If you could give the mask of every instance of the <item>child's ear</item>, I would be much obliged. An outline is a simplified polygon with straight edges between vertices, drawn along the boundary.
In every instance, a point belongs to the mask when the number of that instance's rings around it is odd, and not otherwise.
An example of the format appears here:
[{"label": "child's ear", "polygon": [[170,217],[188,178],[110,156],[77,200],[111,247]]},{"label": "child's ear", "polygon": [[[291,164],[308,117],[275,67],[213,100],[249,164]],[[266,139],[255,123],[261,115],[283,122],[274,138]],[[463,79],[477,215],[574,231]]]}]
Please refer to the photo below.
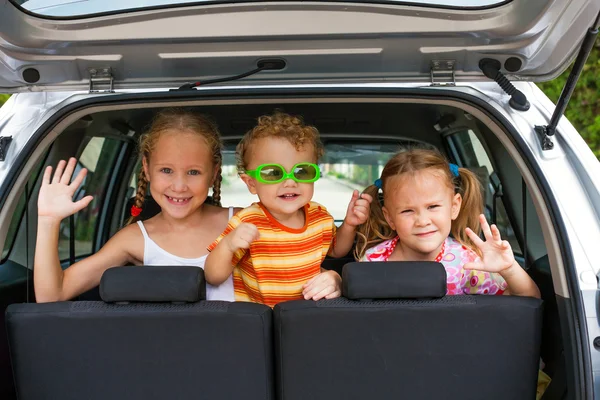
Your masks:
[{"label": "child's ear", "polygon": [[388,211],[384,205],[382,208],[383,214],[389,226],[395,231],[396,229],[395,225]]},{"label": "child's ear", "polygon": [[142,159],[142,167],[147,181],[149,181],[150,180],[148,162],[145,156]]},{"label": "child's ear", "polygon": [[256,186],[256,180],[252,178],[246,174],[241,174],[240,177],[244,182],[247,186],[250,193],[255,195],[256,193],[257,195]]},{"label": "child's ear", "polygon": [[456,193],[453,198],[452,201],[452,211],[451,215],[452,215],[451,219],[454,220],[457,218],[460,212],[461,207],[462,203],[462,196],[458,193]]}]

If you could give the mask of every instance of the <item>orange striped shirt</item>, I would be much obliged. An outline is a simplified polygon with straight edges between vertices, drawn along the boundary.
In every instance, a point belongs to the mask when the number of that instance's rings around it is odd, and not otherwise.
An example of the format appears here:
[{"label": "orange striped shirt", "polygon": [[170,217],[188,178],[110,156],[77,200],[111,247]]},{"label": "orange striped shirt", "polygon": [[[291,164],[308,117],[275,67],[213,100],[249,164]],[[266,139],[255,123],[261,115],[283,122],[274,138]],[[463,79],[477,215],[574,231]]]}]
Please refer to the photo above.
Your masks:
[{"label": "orange striped shirt", "polygon": [[305,206],[305,226],[299,229],[288,228],[280,223],[259,203],[255,203],[233,216],[224,232],[207,248],[211,252],[224,236],[228,234],[243,222],[254,224],[259,229],[260,238],[250,244],[250,248],[237,250],[232,258],[235,301],[249,301],[265,304],[271,307],[281,302],[302,299],[302,286],[310,279],[320,273],[320,266],[335,238],[336,227],[333,218],[324,207],[313,201]]}]

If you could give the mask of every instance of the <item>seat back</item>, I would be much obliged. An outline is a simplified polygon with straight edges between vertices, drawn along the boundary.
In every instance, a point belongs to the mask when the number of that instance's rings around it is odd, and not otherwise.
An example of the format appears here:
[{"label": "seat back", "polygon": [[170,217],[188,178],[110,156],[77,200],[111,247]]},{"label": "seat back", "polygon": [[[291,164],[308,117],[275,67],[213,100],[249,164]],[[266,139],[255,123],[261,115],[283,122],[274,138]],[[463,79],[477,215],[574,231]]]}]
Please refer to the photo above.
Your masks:
[{"label": "seat back", "polygon": [[[513,296],[450,296],[434,299],[411,299],[351,300],[344,298],[316,302],[300,301],[278,304],[274,310],[277,393],[280,400],[348,398],[389,399],[530,399],[535,398],[539,352],[542,309],[540,300]],[[410,289],[410,282],[396,280],[395,284],[406,285]],[[354,294],[362,291],[350,282]],[[387,270],[387,280],[395,281]],[[378,298],[375,292],[369,297]]]},{"label": "seat back", "polygon": [[[208,301],[176,304],[164,302],[156,303],[141,302],[125,304],[81,301],[40,304],[14,304],[7,309],[7,327],[18,395],[21,400],[30,400],[54,398],[63,400],[76,399],[232,399],[240,398],[261,400],[273,398],[272,333],[271,308],[257,304]],[[149,268],[132,267],[142,270],[153,270]],[[119,293],[113,294],[111,298],[118,298]]]}]

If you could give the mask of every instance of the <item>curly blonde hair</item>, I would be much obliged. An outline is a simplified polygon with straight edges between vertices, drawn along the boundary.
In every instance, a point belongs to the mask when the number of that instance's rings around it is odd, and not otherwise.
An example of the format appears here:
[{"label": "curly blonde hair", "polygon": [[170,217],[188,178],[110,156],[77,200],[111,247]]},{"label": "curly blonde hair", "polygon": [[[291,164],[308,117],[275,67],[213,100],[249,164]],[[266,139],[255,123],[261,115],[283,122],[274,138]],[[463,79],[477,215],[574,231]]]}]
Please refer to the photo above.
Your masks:
[{"label": "curly blonde hair", "polygon": [[[171,131],[176,131],[196,134],[205,139],[212,155],[213,164],[218,170],[215,181],[213,185],[213,204],[220,206],[221,189],[222,175],[221,177],[222,154],[222,145],[219,132],[217,126],[209,117],[197,114],[189,110],[181,108],[168,108],[159,112],[154,118],[148,131],[141,135],[139,139],[139,152],[140,158],[149,160],[156,147],[160,137],[164,132]],[[134,202],[134,206],[142,208],[145,198],[148,184],[148,180],[142,167],[139,172],[137,182],[137,190]],[[128,225],[138,220],[138,217],[132,216],[127,222]]]},{"label": "curly blonde hair", "polygon": [[[479,253],[479,250],[465,233],[465,229],[469,227],[478,235],[480,231],[479,215],[483,212],[483,202],[482,187],[476,175],[466,168],[458,168],[458,177],[452,174],[449,163],[439,151],[428,149],[411,149],[400,152],[387,162],[381,174],[381,190],[385,199],[387,192],[387,182],[392,177],[404,174],[413,174],[422,170],[427,170],[443,176],[448,186],[461,195],[462,201],[458,216],[451,224],[451,233],[457,241]],[[380,189],[374,185],[370,185],[363,191],[373,197],[369,217],[366,223],[359,226],[357,232],[357,242],[354,253],[356,259],[362,258],[367,250],[380,242],[394,238],[397,234],[388,224],[383,214],[382,205],[378,199]]]},{"label": "curly blonde hair", "polygon": [[236,157],[238,173],[243,174],[247,170],[248,160],[252,147],[256,140],[268,137],[274,137],[283,138],[287,140],[299,151],[304,148],[307,144],[314,146],[315,156],[317,161],[324,155],[324,148],[318,130],[313,126],[305,125],[302,118],[298,116],[294,116],[280,111],[276,111],[271,115],[262,116],[258,118],[258,123],[254,128],[247,132],[239,143],[236,148]]}]

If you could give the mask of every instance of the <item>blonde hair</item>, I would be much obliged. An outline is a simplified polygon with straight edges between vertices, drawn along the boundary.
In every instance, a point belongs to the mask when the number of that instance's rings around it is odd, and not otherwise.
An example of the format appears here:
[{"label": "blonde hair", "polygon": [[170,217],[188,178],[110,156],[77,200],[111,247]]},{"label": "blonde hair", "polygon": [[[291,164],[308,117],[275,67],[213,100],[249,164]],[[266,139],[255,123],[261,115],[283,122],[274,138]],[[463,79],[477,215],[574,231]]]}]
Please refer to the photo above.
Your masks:
[{"label": "blonde hair", "polygon": [[[162,134],[168,131],[172,131],[186,133],[194,133],[204,138],[211,152],[213,165],[218,168],[218,171],[213,186],[213,203],[220,206],[221,186],[222,178],[221,174],[222,156],[221,152],[222,146],[219,132],[215,123],[206,116],[197,114],[191,111],[180,108],[168,108],[159,112],[154,118],[148,130],[139,137],[139,152],[140,158],[144,159],[148,162]],[[134,206],[142,208],[145,199],[148,183],[143,167],[141,167],[138,175],[136,196],[134,202]],[[128,220],[127,224],[137,221],[138,217],[133,216]]]},{"label": "blonde hair", "polygon": [[[451,224],[451,232],[453,237],[462,244],[478,252],[478,249],[465,233],[466,226],[470,228],[478,235],[480,231],[479,216],[483,210],[483,204],[482,187],[476,175],[467,169],[458,167],[458,176],[454,176],[450,169],[450,164],[442,154],[437,151],[428,149],[410,149],[399,153],[389,160],[381,174],[382,191],[385,198],[387,183],[391,177],[406,174],[414,175],[417,171],[428,170],[443,177],[450,188],[461,195],[462,201],[458,216]],[[367,249],[385,240],[389,240],[396,236],[396,232],[389,226],[384,216],[381,203],[378,198],[379,188],[373,184],[366,188],[364,192],[372,196],[374,200],[371,205],[369,218],[366,222],[358,227],[357,236],[357,243],[354,254],[357,259],[363,257]]]},{"label": "blonde hair", "polygon": [[249,153],[254,142],[259,139],[269,137],[274,137],[283,138],[289,141],[298,151],[308,144],[313,145],[317,161],[323,156],[324,150],[318,130],[313,126],[305,125],[301,117],[294,116],[278,111],[270,115],[262,116],[258,118],[258,123],[254,128],[247,132],[238,144],[236,148],[236,157],[238,173],[243,174],[247,169]]}]

